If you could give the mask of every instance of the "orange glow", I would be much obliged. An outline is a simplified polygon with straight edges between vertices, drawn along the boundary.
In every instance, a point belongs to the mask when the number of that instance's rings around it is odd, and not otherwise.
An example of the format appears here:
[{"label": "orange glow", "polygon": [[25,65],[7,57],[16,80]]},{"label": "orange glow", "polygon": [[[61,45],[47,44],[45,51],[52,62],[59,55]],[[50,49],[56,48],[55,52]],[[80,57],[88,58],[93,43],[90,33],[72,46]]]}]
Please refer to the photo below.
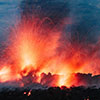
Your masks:
[{"label": "orange glow", "polygon": [[10,78],[10,68],[5,66],[0,70],[0,80],[1,82],[5,82],[9,80]]},{"label": "orange glow", "polygon": [[[7,49],[6,54],[9,58],[9,62],[11,63],[7,63],[7,66],[1,67],[0,70],[0,82],[6,82],[16,80],[22,81],[21,82],[20,87],[24,86],[30,83],[39,83],[43,85],[52,86],[60,86],[64,85],[68,87],[71,86],[71,82],[75,79],[72,74],[73,73],[81,72],[86,73],[90,72],[94,74],[93,70],[91,71],[88,66],[91,65],[92,65],[92,63],[96,61],[100,62],[98,60],[93,58],[90,56],[90,51],[88,54],[84,49],[84,45],[83,44],[79,44],[77,42],[71,43],[67,38],[67,36],[65,40],[64,38],[62,30],[58,27],[54,26],[52,29],[53,24],[50,20],[46,19],[47,20],[34,19],[34,18],[30,20],[24,19],[17,25],[13,28],[12,27],[12,32],[10,36],[10,43]],[[29,91],[28,96],[32,94]],[[48,20],[49,22],[49,24],[45,22]],[[86,44],[85,49],[87,49],[87,45]],[[93,51],[92,50],[91,54],[92,56]],[[88,70],[84,70],[87,69],[88,67]],[[99,73],[98,71],[96,74]],[[83,45],[83,47],[81,47],[82,45]]]},{"label": "orange glow", "polygon": [[24,94],[27,94],[25,91]]},{"label": "orange glow", "polygon": [[27,95],[28,96],[32,95],[31,94],[31,90],[30,90]]}]

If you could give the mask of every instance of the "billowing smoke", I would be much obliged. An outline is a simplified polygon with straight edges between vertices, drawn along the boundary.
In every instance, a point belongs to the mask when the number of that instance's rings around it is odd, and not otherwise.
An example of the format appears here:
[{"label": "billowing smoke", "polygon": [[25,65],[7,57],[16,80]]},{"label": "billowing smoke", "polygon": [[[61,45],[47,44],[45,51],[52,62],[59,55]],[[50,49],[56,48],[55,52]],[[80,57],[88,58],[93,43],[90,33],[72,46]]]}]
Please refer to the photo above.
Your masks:
[{"label": "billowing smoke", "polygon": [[94,76],[91,74],[77,73],[78,74],[74,74],[71,76],[71,80],[70,81],[72,82],[69,82],[73,85],[71,86],[80,86],[91,87],[95,86],[100,87],[100,75],[94,75]]},{"label": "billowing smoke", "polygon": [[63,19],[69,18],[68,17],[70,12],[69,5],[67,1],[68,0],[23,0],[21,3],[20,7],[21,13],[21,17],[24,18],[22,17],[30,18],[28,17],[32,18],[33,16],[35,17],[39,17],[40,19],[44,19],[45,17],[48,18],[49,18],[54,22],[52,23],[59,24],[63,21],[67,21]]}]

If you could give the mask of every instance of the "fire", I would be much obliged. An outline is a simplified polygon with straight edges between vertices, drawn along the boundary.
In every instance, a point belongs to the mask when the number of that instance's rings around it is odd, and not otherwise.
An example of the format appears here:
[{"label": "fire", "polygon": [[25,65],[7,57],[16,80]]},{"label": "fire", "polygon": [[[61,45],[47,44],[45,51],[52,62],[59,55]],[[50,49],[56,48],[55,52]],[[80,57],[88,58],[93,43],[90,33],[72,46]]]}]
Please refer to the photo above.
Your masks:
[{"label": "fire", "polygon": [[[51,20],[47,19],[44,20],[32,18],[30,22],[30,19],[24,19],[17,25],[13,28],[10,36],[9,44],[6,50],[6,56],[10,57],[9,58],[6,66],[0,68],[0,83],[5,82],[17,80],[21,81],[20,87],[21,86],[25,86],[25,84],[34,83],[39,83],[43,85],[52,86],[60,86],[64,85],[69,87],[70,85],[71,87],[71,81],[76,78],[73,78],[72,73],[83,72],[84,72],[85,68],[87,68],[87,66],[91,65],[91,62],[95,59],[88,55],[90,55],[94,53],[95,55],[95,50],[90,52],[88,50],[86,54],[86,49],[91,48],[93,49],[91,45],[89,48],[86,44],[79,44],[76,40],[76,42],[71,41],[71,42],[66,38],[64,38],[64,35],[61,28],[58,27],[52,23],[51,24]],[[29,92],[28,95],[31,95],[31,92]],[[87,71],[87,72],[88,73],[90,70]],[[85,46],[85,50],[84,48]]]},{"label": "fire", "polygon": [[28,96],[32,95],[31,94],[31,90],[30,90],[27,95]]},{"label": "fire", "polygon": [[17,74],[15,70],[15,72],[11,71],[14,69],[9,66],[5,66],[1,68],[0,71],[0,82],[5,82],[9,81],[13,80],[11,81],[15,80],[19,80],[21,78],[18,72]]},{"label": "fire", "polygon": [[11,71],[9,67],[4,66],[0,71],[0,80],[1,82],[5,82],[10,79],[10,71]]},{"label": "fire", "polygon": [[31,89],[29,92],[24,92],[24,95],[30,96],[32,91]]}]

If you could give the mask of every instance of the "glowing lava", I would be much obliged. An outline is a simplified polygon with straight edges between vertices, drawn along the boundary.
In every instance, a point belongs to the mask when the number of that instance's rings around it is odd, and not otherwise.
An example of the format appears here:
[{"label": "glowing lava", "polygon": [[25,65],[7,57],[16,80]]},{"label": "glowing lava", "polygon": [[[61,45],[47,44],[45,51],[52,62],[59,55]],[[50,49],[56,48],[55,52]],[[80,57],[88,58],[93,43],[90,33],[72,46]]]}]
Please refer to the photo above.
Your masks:
[{"label": "glowing lava", "polygon": [[0,70],[0,80],[1,82],[5,82],[10,79],[10,68],[5,66]]},{"label": "glowing lava", "polygon": [[[7,82],[16,80],[21,82],[20,86],[24,86],[31,83],[39,83],[43,85],[50,86],[63,86],[61,85],[71,86],[71,81],[69,81],[76,78],[71,77],[71,74],[74,73],[80,72],[84,72],[85,68],[90,65],[94,62],[94,58],[93,58],[89,55],[95,54],[95,50],[88,51],[88,47],[93,49],[96,48],[92,46],[88,46],[85,44],[80,44],[76,41],[69,41],[67,37],[65,39],[64,35],[66,35],[61,31],[63,30],[52,23],[51,24],[51,20],[47,19],[43,20],[32,18],[34,19],[24,19],[17,25],[13,28],[12,27],[12,32],[10,36],[9,43],[9,44],[6,50],[6,56],[8,56],[8,61],[5,66],[0,69],[0,82]],[[87,74],[90,70],[88,68]],[[30,93],[30,91],[28,95],[32,95]]]}]

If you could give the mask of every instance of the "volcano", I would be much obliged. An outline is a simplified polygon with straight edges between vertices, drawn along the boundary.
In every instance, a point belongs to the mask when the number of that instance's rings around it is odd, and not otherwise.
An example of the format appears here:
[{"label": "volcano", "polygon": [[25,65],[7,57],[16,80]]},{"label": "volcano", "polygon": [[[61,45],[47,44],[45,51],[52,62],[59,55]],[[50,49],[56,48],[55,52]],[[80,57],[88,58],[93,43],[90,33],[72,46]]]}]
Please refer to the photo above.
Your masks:
[{"label": "volcano", "polygon": [[[75,86],[83,86],[87,87],[92,86],[100,87],[100,73],[99,69],[100,61],[99,62],[100,56],[99,58],[100,44],[99,39],[95,40],[97,41],[92,41],[92,39],[88,40],[88,35],[86,36],[81,35],[81,33],[77,32],[72,33],[74,32],[68,30],[70,26],[74,24],[74,18],[68,16],[70,12],[70,7],[67,0],[66,2],[62,1],[57,2],[57,1],[54,2],[49,0],[45,1],[40,0],[38,1],[32,0],[26,1],[28,0],[25,0],[21,2],[20,7],[20,19],[16,20],[15,24],[9,28],[10,31],[7,40],[3,41],[3,43],[1,43],[0,50],[0,84],[14,85],[22,88],[32,86],[32,87],[36,86],[45,88],[50,87],[59,87],[64,86],[68,87]],[[23,94],[27,94],[26,92]],[[30,95],[30,91],[29,94],[27,95]]]},{"label": "volcano", "polygon": [[[80,0],[76,2],[73,0],[67,1],[69,0],[22,0],[18,6],[19,15],[18,18],[14,19],[14,24],[9,27],[6,33],[6,39],[4,35],[4,37],[0,38],[0,100],[100,100],[100,41],[99,34],[100,30],[98,27],[100,26],[99,22],[99,18],[96,16],[100,16],[99,10],[99,1],[95,0],[98,4],[95,8],[93,1],[89,2],[89,0],[84,1]],[[0,1],[0,5],[3,5],[5,3],[2,1]],[[9,1],[9,4],[13,1]]]}]

